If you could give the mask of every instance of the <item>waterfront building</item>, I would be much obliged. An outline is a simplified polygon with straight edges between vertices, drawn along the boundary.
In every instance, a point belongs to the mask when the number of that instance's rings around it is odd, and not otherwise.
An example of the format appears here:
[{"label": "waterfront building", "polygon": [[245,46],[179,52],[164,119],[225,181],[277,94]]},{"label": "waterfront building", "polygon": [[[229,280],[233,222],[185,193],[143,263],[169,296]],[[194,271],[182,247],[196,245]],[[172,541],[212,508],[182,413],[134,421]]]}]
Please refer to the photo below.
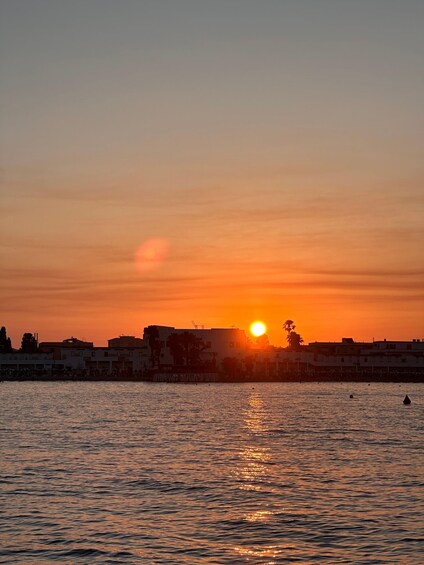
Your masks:
[{"label": "waterfront building", "polygon": [[58,350],[66,349],[81,349],[92,349],[94,346],[93,342],[83,341],[85,340],[80,340],[74,337],[72,337],[59,342],[41,342],[38,347],[40,351],[49,353],[49,352],[53,353]]},{"label": "waterfront building", "polygon": [[94,347],[92,342],[71,338],[56,342],[41,342],[36,352],[22,351],[0,352],[0,373],[3,378],[69,378],[73,379],[134,378],[154,380],[154,376],[169,380],[169,374],[176,374],[175,378],[189,381],[197,374],[197,381],[222,379],[235,380],[371,380],[377,381],[402,380],[424,380],[424,339],[414,339],[410,341],[384,340],[369,342],[356,342],[351,338],[343,338],[338,342],[313,342],[293,350],[289,348],[277,347],[250,339],[243,330],[236,328],[177,328],[170,326],[149,326],[144,329],[143,338],[132,336],[121,336],[108,340],[108,347]]},{"label": "waterfront building", "polygon": [[202,348],[200,355],[202,362],[208,363],[218,367],[225,358],[236,358],[240,360],[245,356],[251,347],[252,343],[246,334],[245,331],[237,328],[189,328],[189,329],[166,326],[153,325],[145,328],[143,334],[143,339],[151,359],[150,367],[158,366],[158,360],[161,366],[172,366],[174,363],[174,357],[168,339],[173,334],[190,334],[201,340]]},{"label": "waterfront building", "polygon": [[0,374],[2,378],[17,376],[28,377],[36,377],[41,374],[51,373],[55,364],[52,354],[39,352],[35,353],[24,353],[17,351],[0,355]]},{"label": "waterfront building", "polygon": [[108,347],[111,348],[136,349],[140,349],[146,347],[144,342],[142,338],[138,338],[134,336],[118,336],[120,337],[109,339],[108,342]]},{"label": "waterfront building", "polygon": [[313,342],[303,346],[297,352],[282,348],[276,348],[272,350],[256,352],[254,356],[255,361],[254,370],[255,375],[265,375],[271,378],[283,379],[295,377],[322,380],[394,380],[405,378],[419,380],[424,378],[424,340],[415,339],[411,341],[392,341],[356,342],[351,338],[344,338],[339,342]]}]

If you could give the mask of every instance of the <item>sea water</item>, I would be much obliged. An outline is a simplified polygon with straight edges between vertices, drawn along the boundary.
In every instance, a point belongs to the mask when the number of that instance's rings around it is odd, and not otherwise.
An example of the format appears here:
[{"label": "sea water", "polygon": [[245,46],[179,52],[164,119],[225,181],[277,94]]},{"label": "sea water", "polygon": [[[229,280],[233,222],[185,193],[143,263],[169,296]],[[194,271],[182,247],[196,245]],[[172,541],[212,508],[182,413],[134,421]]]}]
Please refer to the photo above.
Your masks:
[{"label": "sea water", "polygon": [[[194,385],[141,383],[1,382],[1,490],[0,509],[1,563],[74,564],[87,563],[206,564],[346,563],[355,564],[424,564],[424,384],[297,383],[211,384]],[[407,393],[413,404],[404,407],[402,400]]]}]

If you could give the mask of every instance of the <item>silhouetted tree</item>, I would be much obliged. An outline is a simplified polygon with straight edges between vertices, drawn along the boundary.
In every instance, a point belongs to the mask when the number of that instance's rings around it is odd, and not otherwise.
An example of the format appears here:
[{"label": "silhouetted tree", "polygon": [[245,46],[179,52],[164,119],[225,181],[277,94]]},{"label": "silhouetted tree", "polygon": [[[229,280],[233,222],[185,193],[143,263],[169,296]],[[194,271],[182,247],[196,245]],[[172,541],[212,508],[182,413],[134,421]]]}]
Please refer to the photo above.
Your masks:
[{"label": "silhouetted tree", "polygon": [[195,366],[201,364],[201,352],[208,348],[202,338],[197,336],[190,332],[186,331],[182,333],[177,333],[177,332],[170,334],[167,340],[167,345],[169,348],[173,359],[174,365]]},{"label": "silhouetted tree", "polygon": [[13,351],[11,341],[11,339],[7,337],[7,334],[6,329],[3,325],[0,330],[0,353],[10,353]]},{"label": "silhouetted tree", "polygon": [[168,336],[167,345],[173,358],[173,362],[175,366],[183,365],[184,361],[184,352],[181,338],[181,334],[173,333]]},{"label": "silhouetted tree", "polygon": [[295,326],[293,321],[291,320],[286,320],[286,321],[283,325],[283,330],[287,332],[288,335],[290,332],[295,330],[296,326]]},{"label": "silhouetted tree", "polygon": [[38,345],[37,341],[35,337],[32,333],[24,333],[22,338],[21,347],[21,352],[24,353],[36,353],[38,350]]},{"label": "silhouetted tree", "polygon": [[241,364],[239,360],[235,357],[225,357],[222,361],[222,369],[225,375],[232,377],[236,377],[240,376],[241,372]]},{"label": "silhouetted tree", "polygon": [[301,335],[294,331],[292,331],[289,335],[288,337],[289,341],[289,346],[291,350],[296,351],[300,350],[300,347],[303,342],[303,337],[302,339]]},{"label": "silhouetted tree", "polygon": [[155,366],[160,367],[160,359],[162,347],[159,337],[159,332],[157,326],[148,326],[145,330],[145,334],[147,335],[150,352],[150,357],[151,367],[154,368]]},{"label": "silhouetted tree", "polygon": [[283,325],[283,329],[287,334],[287,340],[289,349],[295,351],[299,351],[300,347],[303,342],[303,339],[299,333],[295,332],[296,326],[292,320],[287,320]]},{"label": "silhouetted tree", "polygon": [[181,334],[179,334],[181,346],[182,347],[184,364],[187,366],[194,366],[200,364],[200,355],[203,350],[207,348],[203,340],[199,337],[190,332],[184,332]]}]

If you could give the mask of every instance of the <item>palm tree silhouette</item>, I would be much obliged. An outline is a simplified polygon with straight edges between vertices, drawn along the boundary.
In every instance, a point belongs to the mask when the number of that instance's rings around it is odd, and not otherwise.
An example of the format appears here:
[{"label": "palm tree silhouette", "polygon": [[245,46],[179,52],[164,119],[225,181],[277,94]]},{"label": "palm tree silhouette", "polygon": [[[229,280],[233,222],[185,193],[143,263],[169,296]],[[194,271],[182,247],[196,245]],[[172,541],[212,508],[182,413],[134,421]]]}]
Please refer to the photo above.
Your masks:
[{"label": "palm tree silhouette", "polygon": [[157,327],[153,325],[154,326],[148,326],[145,330],[145,334],[147,335],[150,352],[150,357],[151,367],[154,368],[155,366],[160,367],[160,359],[162,347],[159,337],[159,332]]},{"label": "palm tree silhouette", "polygon": [[200,357],[202,352],[207,348],[202,338],[197,336],[190,332],[186,331],[182,333],[174,333],[170,335],[167,340],[167,345],[169,348],[175,365],[183,365],[187,367],[199,365],[201,361]]}]

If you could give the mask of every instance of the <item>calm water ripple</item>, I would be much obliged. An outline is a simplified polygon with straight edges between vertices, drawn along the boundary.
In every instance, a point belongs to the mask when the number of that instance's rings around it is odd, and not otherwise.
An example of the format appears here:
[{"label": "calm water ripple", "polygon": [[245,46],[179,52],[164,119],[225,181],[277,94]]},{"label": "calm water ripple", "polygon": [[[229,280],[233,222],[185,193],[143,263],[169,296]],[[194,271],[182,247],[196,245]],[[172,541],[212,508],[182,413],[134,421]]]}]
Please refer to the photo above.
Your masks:
[{"label": "calm water ripple", "polygon": [[[1,563],[72,564],[275,564],[279,563],[372,564],[397,563],[415,565],[424,564],[424,384],[290,383],[183,385],[144,383],[1,383],[1,446],[0,507]],[[408,392],[413,405],[403,407],[402,400]]]}]

